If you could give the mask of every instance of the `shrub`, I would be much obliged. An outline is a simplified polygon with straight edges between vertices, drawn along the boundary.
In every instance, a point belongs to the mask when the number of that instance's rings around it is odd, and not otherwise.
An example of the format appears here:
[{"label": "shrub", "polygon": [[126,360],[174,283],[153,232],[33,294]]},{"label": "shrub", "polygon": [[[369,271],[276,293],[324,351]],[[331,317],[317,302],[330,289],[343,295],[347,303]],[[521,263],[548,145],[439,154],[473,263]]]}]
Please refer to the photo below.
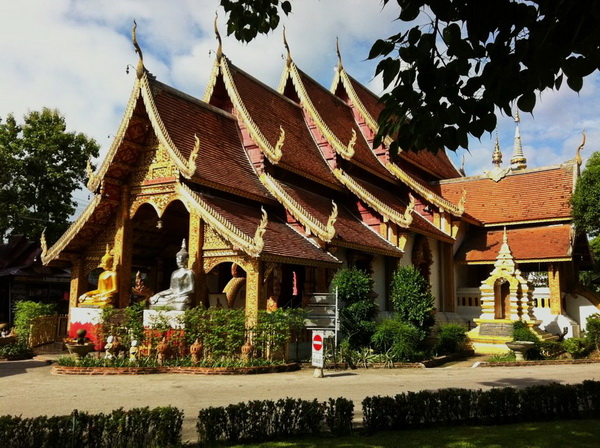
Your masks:
[{"label": "shrub", "polygon": [[433,314],[434,298],[431,292],[429,284],[417,268],[413,266],[401,266],[395,272],[391,284],[390,299],[397,318],[401,321],[406,322],[423,331],[428,335],[435,322]]},{"label": "shrub", "polygon": [[48,304],[32,301],[17,301],[14,308],[15,312],[14,326],[19,339],[23,345],[29,345],[30,326],[33,320],[37,317],[55,314],[55,304]]},{"label": "shrub", "polygon": [[526,353],[525,357],[529,360],[538,359],[543,359],[541,351],[541,341],[535,334],[524,322],[520,321],[513,322],[513,331],[512,333],[513,341],[527,341],[535,343]]},{"label": "shrub", "polygon": [[596,350],[600,350],[600,314],[594,314],[587,317],[586,322],[586,339],[588,340],[589,344],[593,346]]},{"label": "shrub", "polygon": [[27,359],[32,358],[34,354],[30,347],[22,339],[18,339],[14,342],[0,347],[0,359],[5,358],[11,360],[23,359]]},{"label": "shrub", "polygon": [[421,358],[422,354],[418,349],[420,344],[424,338],[424,333],[410,324],[393,319],[384,319],[377,327],[371,340],[376,349],[383,353],[388,353],[391,357],[393,361],[414,361]]},{"label": "shrub", "polygon": [[372,281],[366,272],[352,268],[339,270],[334,277],[331,285],[338,290],[338,298],[342,301],[343,305],[340,311],[340,324],[341,330],[348,340],[351,347],[355,348],[368,345],[376,325],[374,321],[378,313],[378,308],[372,296]]},{"label": "shrub", "polygon": [[589,347],[585,338],[571,338],[563,341],[562,346],[566,352],[570,354],[573,359],[583,358],[589,354]]},{"label": "shrub", "polygon": [[464,325],[455,323],[448,323],[439,327],[438,339],[434,348],[435,352],[440,355],[458,352],[465,349],[468,342],[467,334],[467,329]]}]

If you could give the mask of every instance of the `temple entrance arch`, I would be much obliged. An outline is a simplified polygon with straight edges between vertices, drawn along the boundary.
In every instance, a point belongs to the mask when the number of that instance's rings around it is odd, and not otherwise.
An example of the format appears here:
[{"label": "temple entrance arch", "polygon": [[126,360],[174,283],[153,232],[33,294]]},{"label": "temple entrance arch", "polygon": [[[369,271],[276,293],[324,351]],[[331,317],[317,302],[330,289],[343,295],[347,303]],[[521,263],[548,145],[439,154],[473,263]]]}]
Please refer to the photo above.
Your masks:
[{"label": "temple entrance arch", "polygon": [[[171,273],[177,269],[175,255],[181,248],[183,239],[188,240],[190,219],[188,211],[182,201],[176,200],[166,205],[160,215],[157,206],[150,202],[143,203],[136,207],[135,212],[131,219],[132,234],[131,239],[131,270],[129,274],[132,278],[132,285],[134,285],[136,273],[139,272],[146,287],[155,292],[161,291],[169,287]],[[120,275],[128,275],[124,273]]]}]

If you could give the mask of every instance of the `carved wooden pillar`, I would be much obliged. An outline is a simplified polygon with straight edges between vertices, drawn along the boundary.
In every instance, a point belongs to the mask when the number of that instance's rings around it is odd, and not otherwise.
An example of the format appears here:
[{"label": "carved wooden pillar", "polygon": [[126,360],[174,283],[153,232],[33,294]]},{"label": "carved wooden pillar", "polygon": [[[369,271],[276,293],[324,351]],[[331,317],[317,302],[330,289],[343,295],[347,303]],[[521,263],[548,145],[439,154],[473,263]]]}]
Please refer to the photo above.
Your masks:
[{"label": "carved wooden pillar", "polygon": [[208,303],[208,298],[206,295],[206,276],[203,268],[204,264],[204,258],[202,249],[204,238],[204,224],[199,214],[193,210],[190,214],[189,223],[188,250],[190,262],[189,268],[194,272],[196,284],[194,297],[192,297],[192,306],[196,306]]},{"label": "carved wooden pillar", "polygon": [[252,327],[256,324],[258,317],[258,311],[260,306],[264,310],[266,307],[266,300],[262,298],[261,292],[262,278],[262,262],[257,259],[253,259],[244,265],[246,269],[247,278],[246,283],[246,300],[245,304],[246,310],[246,327]]},{"label": "carved wooden pillar", "polygon": [[77,300],[80,295],[84,293],[87,287],[86,273],[85,273],[83,260],[80,258],[76,258],[78,259],[73,260],[71,270],[70,292],[69,297],[69,307],[77,307]]},{"label": "carved wooden pillar", "polygon": [[559,265],[551,262],[548,266],[548,277],[550,296],[550,300],[551,314],[558,315],[562,314],[561,286],[561,281]]},{"label": "carved wooden pillar", "polygon": [[132,248],[131,231],[131,225],[129,211],[129,201],[130,191],[129,186],[126,185],[121,188],[121,201],[119,210],[117,217],[116,230],[114,244],[115,267],[114,268],[117,273],[119,287],[118,294],[118,302],[114,305],[119,308],[123,308],[129,306],[131,295]]},{"label": "carved wooden pillar", "polygon": [[455,298],[456,291],[454,278],[453,255],[453,248],[451,244],[441,243],[442,271],[442,311],[447,312],[456,312],[456,296]]}]

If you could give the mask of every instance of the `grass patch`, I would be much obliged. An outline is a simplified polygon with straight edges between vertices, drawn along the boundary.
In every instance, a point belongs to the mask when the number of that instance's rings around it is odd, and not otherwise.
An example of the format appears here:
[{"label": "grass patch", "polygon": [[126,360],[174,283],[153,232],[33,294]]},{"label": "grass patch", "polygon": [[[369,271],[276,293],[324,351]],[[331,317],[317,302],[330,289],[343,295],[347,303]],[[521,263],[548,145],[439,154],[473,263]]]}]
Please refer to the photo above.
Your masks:
[{"label": "grass patch", "polygon": [[437,428],[380,433],[368,436],[361,433],[351,436],[335,438],[330,437],[295,439],[296,440],[240,445],[228,445],[239,448],[315,448],[325,446],[329,448],[346,448],[351,447],[368,448],[391,447],[414,448],[544,448],[552,446],[576,446],[580,448],[597,448],[600,435],[600,427],[598,420],[587,419],[581,420],[538,422],[495,426],[473,426]]}]

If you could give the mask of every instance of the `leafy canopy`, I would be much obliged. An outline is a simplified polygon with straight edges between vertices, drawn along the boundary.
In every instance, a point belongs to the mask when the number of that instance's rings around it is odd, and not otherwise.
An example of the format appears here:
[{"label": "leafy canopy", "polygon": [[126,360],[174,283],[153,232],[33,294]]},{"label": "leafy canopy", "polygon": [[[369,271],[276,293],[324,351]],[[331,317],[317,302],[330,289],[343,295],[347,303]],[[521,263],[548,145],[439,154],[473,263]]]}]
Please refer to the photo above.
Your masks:
[{"label": "leafy canopy", "polygon": [[[559,89],[564,80],[573,91],[581,91],[584,78],[600,67],[600,26],[600,0],[492,0],[396,0],[399,10],[399,33],[374,43],[369,54],[369,59],[380,59],[375,73],[381,73],[385,87],[390,90],[381,98],[384,108],[379,117],[379,131],[375,141],[376,147],[388,136],[395,140],[390,149],[418,150],[427,149],[434,152],[443,146],[455,151],[459,146],[468,148],[468,135],[478,137],[495,129],[497,109],[510,116],[514,103],[523,112],[533,112],[536,104],[536,95],[546,89]],[[277,27],[281,11],[287,15],[291,9],[290,1],[272,0],[221,0],[221,4],[228,13],[228,33],[243,41],[249,42],[259,33],[267,33]],[[383,0],[385,6],[391,0]]]},{"label": "leafy canopy", "polygon": [[75,203],[71,197],[72,192],[79,187],[84,178],[87,161],[92,157],[98,156],[99,146],[95,141],[80,133],[67,132],[65,118],[56,110],[45,108],[40,111],[32,111],[25,115],[23,124],[18,124],[13,115],[8,115],[4,122],[0,119],[0,202],[0,240],[11,234],[22,234],[31,239],[39,239],[44,228],[47,228],[46,236],[49,243],[56,240],[67,228],[70,216],[75,212]]},{"label": "leafy canopy", "polygon": [[574,221],[578,232],[584,233],[595,237],[600,235],[600,152],[594,152],[587,161],[586,166],[577,181],[576,187],[571,200]]}]

